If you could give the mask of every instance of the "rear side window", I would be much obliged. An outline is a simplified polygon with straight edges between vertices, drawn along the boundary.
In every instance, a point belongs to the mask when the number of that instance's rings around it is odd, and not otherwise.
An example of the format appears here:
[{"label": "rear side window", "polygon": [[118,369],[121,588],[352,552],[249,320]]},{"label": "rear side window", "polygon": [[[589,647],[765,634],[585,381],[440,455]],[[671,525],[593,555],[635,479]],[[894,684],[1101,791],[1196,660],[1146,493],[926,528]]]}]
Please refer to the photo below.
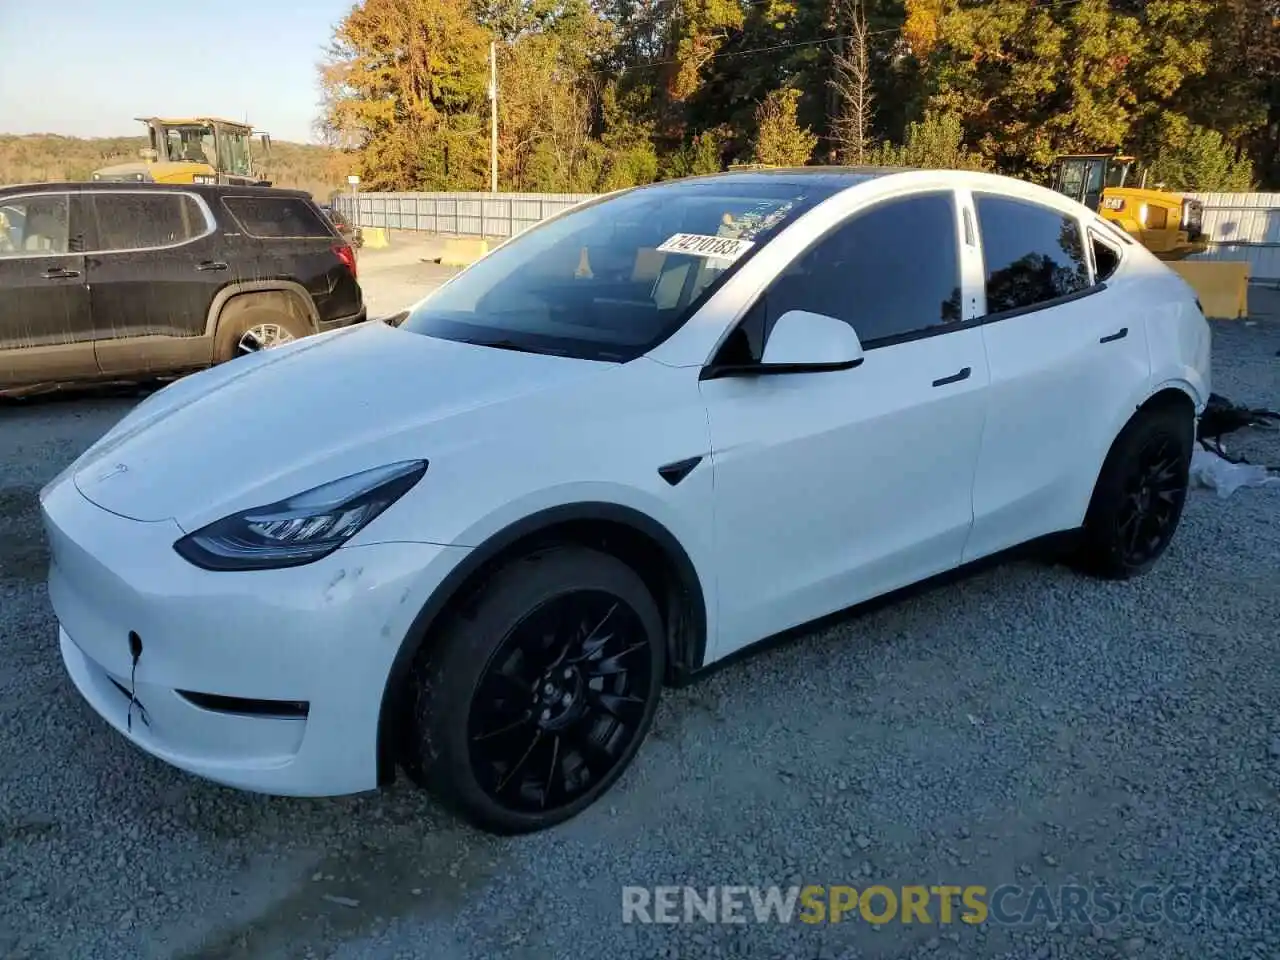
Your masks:
[{"label": "rear side window", "polygon": [[987,195],[977,195],[975,199],[985,260],[987,309],[988,315],[1034,307],[1081,291],[1089,287],[1088,263],[1081,226],[1076,219],[1035,203]]},{"label": "rear side window", "polygon": [[955,209],[952,194],[939,192],[888,201],[857,214],[786,268],[764,295],[765,331],[771,330],[774,320],[789,310],[805,310],[843,319],[853,327],[865,347],[885,344],[961,320],[959,264]]},{"label": "rear side window", "polygon": [[95,192],[85,196],[96,231],[95,247],[103,252],[141,250],[181,244],[210,232],[209,224],[203,209],[195,198],[187,194],[150,192],[123,193]]},{"label": "rear side window", "polygon": [[287,197],[243,196],[226,196],[222,202],[248,235],[262,239],[333,238],[332,230],[318,210],[303,199]]}]

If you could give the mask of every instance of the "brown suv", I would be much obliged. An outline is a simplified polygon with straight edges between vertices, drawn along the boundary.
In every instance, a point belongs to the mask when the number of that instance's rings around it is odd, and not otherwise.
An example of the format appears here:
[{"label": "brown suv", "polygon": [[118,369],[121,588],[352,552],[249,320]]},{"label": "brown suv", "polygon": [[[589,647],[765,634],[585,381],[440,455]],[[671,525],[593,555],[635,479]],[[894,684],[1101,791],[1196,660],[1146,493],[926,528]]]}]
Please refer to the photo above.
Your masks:
[{"label": "brown suv", "polygon": [[312,334],[363,321],[366,317],[353,249],[307,193],[266,187],[97,182],[40,184],[0,188],[0,394],[42,385],[99,380],[131,380],[183,373]]}]

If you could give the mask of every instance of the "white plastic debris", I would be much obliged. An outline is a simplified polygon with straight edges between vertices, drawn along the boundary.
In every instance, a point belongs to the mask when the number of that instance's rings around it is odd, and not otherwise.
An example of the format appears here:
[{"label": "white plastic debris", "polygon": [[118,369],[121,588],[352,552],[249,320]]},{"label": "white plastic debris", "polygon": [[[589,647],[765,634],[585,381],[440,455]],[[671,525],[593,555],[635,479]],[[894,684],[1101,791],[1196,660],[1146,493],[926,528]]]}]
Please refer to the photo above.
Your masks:
[{"label": "white plastic debris", "polygon": [[1280,476],[1270,472],[1264,465],[1233,463],[1198,445],[1193,453],[1190,471],[1191,482],[1195,485],[1215,490],[1219,498],[1224,499],[1242,487],[1256,487],[1270,485],[1280,485]]}]

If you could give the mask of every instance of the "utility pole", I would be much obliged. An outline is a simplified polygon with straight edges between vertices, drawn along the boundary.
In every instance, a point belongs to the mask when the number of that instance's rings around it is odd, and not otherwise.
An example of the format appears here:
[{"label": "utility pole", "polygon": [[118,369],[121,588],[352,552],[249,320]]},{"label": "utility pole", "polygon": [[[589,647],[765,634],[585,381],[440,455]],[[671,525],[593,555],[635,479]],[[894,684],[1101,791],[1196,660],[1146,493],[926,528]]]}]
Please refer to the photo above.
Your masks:
[{"label": "utility pole", "polygon": [[496,42],[491,41],[490,48],[490,71],[489,92],[490,106],[490,193],[498,193],[498,145],[497,92],[496,54]]}]

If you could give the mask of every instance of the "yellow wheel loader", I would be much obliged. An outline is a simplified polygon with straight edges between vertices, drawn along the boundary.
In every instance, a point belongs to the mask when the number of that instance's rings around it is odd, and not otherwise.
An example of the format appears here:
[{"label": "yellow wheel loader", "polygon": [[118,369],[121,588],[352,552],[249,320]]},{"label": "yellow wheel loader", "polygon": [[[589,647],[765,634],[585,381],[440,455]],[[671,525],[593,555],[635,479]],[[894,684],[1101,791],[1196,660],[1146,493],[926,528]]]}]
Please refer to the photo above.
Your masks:
[{"label": "yellow wheel loader", "polygon": [[1140,179],[1134,176],[1138,166],[1136,158],[1115,153],[1061,156],[1055,161],[1052,188],[1082,203],[1123,229],[1163,260],[1179,260],[1207,249],[1208,241],[1203,232],[1203,207],[1200,202],[1177,193],[1146,187],[1147,172],[1142,171]]},{"label": "yellow wheel loader", "polygon": [[270,137],[264,133],[256,133],[251,126],[233,121],[209,117],[186,118],[136,118],[148,128],[149,147],[142,149],[140,161],[109,166],[93,172],[92,179],[96,181],[155,182],[181,184],[216,183],[246,185],[271,185],[260,174],[250,148],[250,142],[255,136],[260,140],[262,154],[256,159],[259,166],[270,153]]}]

